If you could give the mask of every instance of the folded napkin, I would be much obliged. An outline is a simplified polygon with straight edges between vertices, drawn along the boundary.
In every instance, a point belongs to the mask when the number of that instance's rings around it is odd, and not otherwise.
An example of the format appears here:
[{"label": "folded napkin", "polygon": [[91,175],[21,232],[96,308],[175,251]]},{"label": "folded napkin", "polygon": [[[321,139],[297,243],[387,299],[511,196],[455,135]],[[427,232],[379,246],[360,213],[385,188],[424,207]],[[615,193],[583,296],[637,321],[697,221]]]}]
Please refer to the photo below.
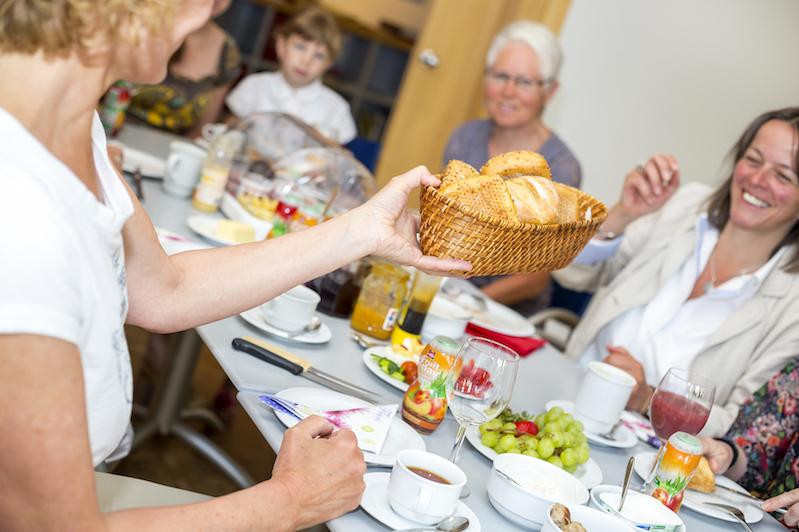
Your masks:
[{"label": "folded napkin", "polygon": [[339,429],[351,430],[355,435],[360,449],[364,451],[379,454],[382,448],[399,405],[379,405],[349,409],[317,412],[307,406],[283,399],[273,395],[264,394],[259,396],[260,400],[274,410],[288,414],[296,419],[301,420],[311,415],[318,415],[326,419]]},{"label": "folded napkin", "polygon": [[487,338],[493,340],[510,348],[517,352],[520,356],[525,357],[546,344],[546,340],[533,337],[521,337],[502,334],[476,325],[470,322],[467,326],[466,330],[466,334],[473,336]]}]

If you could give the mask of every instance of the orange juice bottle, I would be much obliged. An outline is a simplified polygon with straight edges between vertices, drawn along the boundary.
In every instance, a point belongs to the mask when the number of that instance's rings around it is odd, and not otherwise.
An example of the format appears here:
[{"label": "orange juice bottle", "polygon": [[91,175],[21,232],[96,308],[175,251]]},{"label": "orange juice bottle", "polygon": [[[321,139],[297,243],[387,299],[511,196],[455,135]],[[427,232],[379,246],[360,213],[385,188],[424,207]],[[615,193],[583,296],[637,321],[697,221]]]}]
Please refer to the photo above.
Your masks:
[{"label": "orange juice bottle", "polygon": [[682,504],[684,492],[699,463],[702,453],[702,445],[698,438],[685,432],[675,432],[668,440],[664,447],[652,484],[652,490],[650,494],[676,513]]},{"label": "orange juice bottle", "polygon": [[402,416],[404,420],[421,433],[428,434],[434,431],[445,417],[448,404],[448,395],[452,393],[455,381],[458,377],[460,368],[453,367],[460,346],[456,341],[444,336],[437,336],[423,349],[419,359],[416,379],[409,387],[404,396],[402,406]]}]

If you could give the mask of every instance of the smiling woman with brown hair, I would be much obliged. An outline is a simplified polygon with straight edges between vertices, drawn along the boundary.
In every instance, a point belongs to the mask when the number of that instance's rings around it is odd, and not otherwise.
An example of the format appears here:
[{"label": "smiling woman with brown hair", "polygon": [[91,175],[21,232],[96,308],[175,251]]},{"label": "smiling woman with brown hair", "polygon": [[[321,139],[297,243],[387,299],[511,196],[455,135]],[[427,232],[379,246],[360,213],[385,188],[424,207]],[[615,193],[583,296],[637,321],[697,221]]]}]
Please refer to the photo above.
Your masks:
[{"label": "smiling woman with brown hair", "polygon": [[1,483],[0,518],[3,530],[111,530],[128,529],[179,530],[291,530],[326,521],[356,507],[363,491],[364,460],[351,431],[338,431],[319,417],[311,417],[286,432],[270,480],[233,494],[206,502],[101,513],[95,492],[94,467],[125,455],[130,446],[131,368],[123,327],[126,322],[157,332],[175,332],[220,319],[255,306],[292,287],[369,254],[432,271],[468,269],[467,263],[424,256],[416,243],[418,221],[405,208],[409,191],[420,185],[439,184],[422,166],[394,179],[365,204],[319,226],[271,241],[166,256],[159,244],[150,219],[108,159],[104,131],[94,108],[101,95],[117,79],[153,84],[165,77],[167,61],[186,36],[207,21],[213,0],[0,0],[0,138],[0,305],[0,450]]},{"label": "smiling woman with brown hair", "polygon": [[620,200],[610,211],[599,232],[605,240],[593,239],[572,266],[554,275],[567,287],[596,293],[569,341],[565,354],[582,361],[603,360],[631,373],[638,381],[627,407],[645,412],[654,387],[671,366],[686,369],[710,379],[716,386],[715,404],[702,434],[719,437],[728,430],[745,400],[779,369],[796,355],[799,335],[799,107],[764,112],[747,127],[731,151],[733,166],[729,176],[715,191],[698,182],[679,187],[679,166],[674,156],[657,155],[627,174]]}]

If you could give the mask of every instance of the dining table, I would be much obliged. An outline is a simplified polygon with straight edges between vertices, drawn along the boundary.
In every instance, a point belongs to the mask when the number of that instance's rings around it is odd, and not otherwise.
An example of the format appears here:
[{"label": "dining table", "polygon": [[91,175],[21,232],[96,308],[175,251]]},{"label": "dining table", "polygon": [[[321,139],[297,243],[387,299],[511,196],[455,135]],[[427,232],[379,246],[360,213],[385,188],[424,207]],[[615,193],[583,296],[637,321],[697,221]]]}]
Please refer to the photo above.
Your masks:
[{"label": "dining table", "polygon": [[[238,315],[196,327],[197,333],[238,391],[238,400],[272,449],[278,452],[286,428],[258,396],[295,387],[322,388],[318,384],[264,362],[232,347],[232,339],[247,336],[256,337],[277,345],[310,362],[317,368],[374,392],[385,404],[400,403],[403,393],[379,379],[362,362],[363,349],[352,338],[348,320],[317,313],[321,320],[331,331],[331,340],[323,344],[310,344],[274,337],[250,324]],[[583,369],[574,361],[565,357],[552,346],[547,345],[521,360],[510,406],[515,410],[543,411],[547,402],[554,399],[574,400],[583,376]],[[524,530],[494,510],[487,496],[486,487],[492,463],[465,441],[458,464],[466,474],[471,493],[464,501],[478,517],[483,531],[501,531]],[[144,198],[143,205],[156,226],[200,243],[203,238],[191,231],[186,222],[189,217],[201,213],[193,209],[189,200],[170,195],[164,191],[159,180],[145,178],[142,185]],[[602,484],[621,485],[628,457],[639,453],[657,450],[639,441],[634,447],[626,449],[612,448],[591,444],[591,457],[600,467],[603,477]],[[169,136],[143,126],[126,125],[119,139],[122,143],[164,158],[167,154]],[[332,532],[352,532],[388,529],[360,507],[326,523]],[[447,457],[456,438],[457,423],[449,413],[436,431],[422,437],[427,450]],[[717,531],[741,529],[739,525],[702,515],[684,507],[679,513],[689,531]],[[757,532],[786,530],[767,513],[760,522],[750,525]],[[368,472],[390,472],[388,468],[370,466]],[[180,369],[191,373],[193,367]]]}]

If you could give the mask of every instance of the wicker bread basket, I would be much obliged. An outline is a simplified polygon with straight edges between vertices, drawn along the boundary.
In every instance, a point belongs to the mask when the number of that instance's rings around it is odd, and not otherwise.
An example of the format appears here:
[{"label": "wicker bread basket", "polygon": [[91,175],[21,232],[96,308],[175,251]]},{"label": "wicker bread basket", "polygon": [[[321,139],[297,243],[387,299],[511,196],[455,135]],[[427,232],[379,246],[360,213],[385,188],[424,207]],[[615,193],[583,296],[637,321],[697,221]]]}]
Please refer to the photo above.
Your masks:
[{"label": "wicker bread basket", "polygon": [[514,224],[499,217],[494,218],[457,203],[441,194],[433,187],[424,187],[421,196],[421,218],[420,237],[422,250],[425,254],[445,258],[455,258],[469,261],[472,265],[471,276],[507,274],[558,270],[568,265],[590,240],[607,216],[607,209],[600,201],[578,190],[578,211],[582,217],[590,207],[592,220],[562,224],[547,225],[529,224]]}]

